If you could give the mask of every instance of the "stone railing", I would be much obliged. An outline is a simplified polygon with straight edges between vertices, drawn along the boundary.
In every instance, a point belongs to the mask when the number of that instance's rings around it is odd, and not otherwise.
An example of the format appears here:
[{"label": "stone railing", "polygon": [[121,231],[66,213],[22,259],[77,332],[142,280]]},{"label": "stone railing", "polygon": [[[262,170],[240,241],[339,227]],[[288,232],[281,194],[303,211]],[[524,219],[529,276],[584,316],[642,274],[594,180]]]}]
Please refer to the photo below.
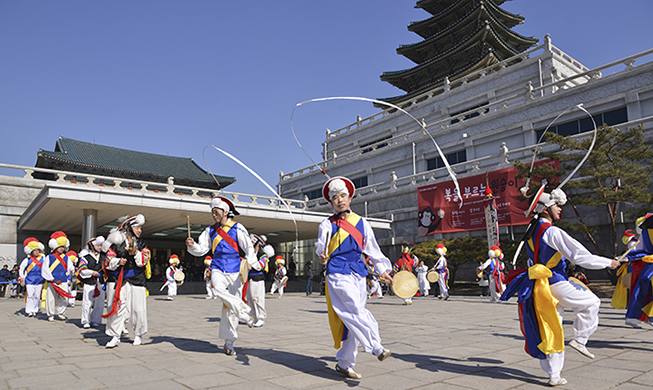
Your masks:
[{"label": "stone railing", "polygon": [[[219,191],[203,188],[175,185],[173,177],[169,178],[167,183],[144,181],[92,174],[65,171],[0,163],[0,168],[5,168],[24,171],[24,179],[42,180],[46,182],[52,182],[65,183],[83,186],[101,187],[129,191],[138,191],[146,193],[156,193],[195,198],[209,198],[216,195],[225,196],[242,205],[256,205],[276,208],[285,207],[278,198],[268,196],[247,194],[227,191]],[[306,205],[303,200],[284,199],[292,208],[305,209]]]},{"label": "stone railing", "polygon": [[[413,189],[418,186],[422,186],[446,180],[451,180],[445,167],[402,177],[397,177],[392,174],[389,181],[377,183],[356,189],[356,196],[360,197],[372,194],[381,194],[387,191],[407,189]],[[499,155],[494,156],[487,156],[452,165],[451,166],[457,177],[460,178],[481,174],[490,170],[507,168],[512,166],[512,162],[506,163],[501,160]],[[640,125],[646,125],[645,130],[649,136],[653,128],[653,116],[647,117],[613,126],[611,127],[623,129]],[[525,147],[509,150],[511,160],[520,160],[531,159],[536,145],[531,145]],[[327,205],[325,198],[317,198],[306,202],[307,208]],[[544,144],[541,148],[545,151],[554,151],[557,145]],[[580,138],[589,136],[593,133],[586,132],[570,136],[573,138]],[[650,137],[646,137],[650,141]]]},{"label": "stone railing", "polygon": [[[430,133],[446,129],[452,126],[460,126],[466,121],[473,121],[490,113],[501,111],[542,97],[545,93],[536,93],[551,88],[563,88],[573,81],[579,79],[586,81],[601,77],[601,71],[621,64],[632,67],[636,59],[653,53],[653,49],[648,50],[610,63],[548,84],[537,87],[533,87],[530,81],[526,84],[523,92],[492,102],[487,105],[424,125]],[[331,158],[319,163],[320,169],[324,169],[329,166],[356,158],[366,153],[374,153],[380,144],[388,146],[397,145],[422,139],[427,136],[423,129],[415,122],[414,129],[367,146],[365,153],[360,149],[338,155],[332,154]],[[466,79],[472,78],[480,72],[487,72],[499,66],[505,66],[509,62],[521,57],[525,58],[533,51],[548,47],[546,43],[505,61],[469,75]],[[303,176],[317,170],[316,166],[311,166],[287,173],[281,173],[279,178],[280,182]],[[340,134],[340,130],[347,129],[351,130],[355,127],[346,127],[330,133],[329,137],[334,137]],[[548,43],[552,51],[559,55],[565,54]],[[370,123],[372,116],[361,120]],[[383,111],[385,117],[388,111]],[[477,117],[470,117],[476,113]],[[569,61],[574,60],[567,56]],[[456,79],[456,83],[461,81]],[[582,69],[586,69],[581,65]],[[428,93],[436,93],[432,91]]]}]

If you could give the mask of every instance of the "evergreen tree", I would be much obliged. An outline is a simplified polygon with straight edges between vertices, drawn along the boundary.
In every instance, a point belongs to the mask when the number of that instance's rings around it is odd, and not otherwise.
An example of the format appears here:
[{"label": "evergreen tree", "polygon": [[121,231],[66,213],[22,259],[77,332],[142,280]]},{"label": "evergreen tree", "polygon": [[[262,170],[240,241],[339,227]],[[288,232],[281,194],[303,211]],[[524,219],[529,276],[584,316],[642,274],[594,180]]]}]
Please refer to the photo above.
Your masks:
[{"label": "evergreen tree", "polygon": [[473,237],[465,236],[460,238],[441,240],[431,240],[420,243],[412,249],[411,253],[415,255],[426,264],[429,268],[433,267],[439,256],[436,251],[437,244],[443,243],[447,249],[445,256],[448,262],[448,266],[450,273],[450,287],[455,281],[457,271],[462,264],[471,262],[477,264],[487,259],[488,246],[486,238],[480,237]]}]

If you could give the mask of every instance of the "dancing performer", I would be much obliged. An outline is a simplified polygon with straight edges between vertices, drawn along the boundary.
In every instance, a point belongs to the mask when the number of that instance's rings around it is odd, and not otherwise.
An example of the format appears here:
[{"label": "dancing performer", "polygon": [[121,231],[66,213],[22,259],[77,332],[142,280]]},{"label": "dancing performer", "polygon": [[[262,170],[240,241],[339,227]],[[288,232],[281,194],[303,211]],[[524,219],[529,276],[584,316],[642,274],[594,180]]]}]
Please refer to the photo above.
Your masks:
[{"label": "dancing performer", "polygon": [[78,263],[78,256],[75,251],[70,250],[66,254],[69,258],[74,266],[74,270],[69,274],[68,278],[70,294],[73,296],[68,299],[67,305],[70,307],[74,307],[76,302],[77,288]]},{"label": "dancing performer", "polygon": [[48,316],[48,321],[53,321],[56,314],[59,320],[66,320],[65,312],[68,305],[68,299],[72,297],[69,291],[69,276],[74,270],[74,266],[69,257],[64,254],[69,247],[70,243],[65,233],[61,231],[57,231],[52,234],[48,243],[52,253],[43,259],[41,270],[42,276],[48,283],[46,298],[46,312]]},{"label": "dancing performer", "polygon": [[383,299],[383,294],[381,286],[379,282],[380,275],[376,272],[374,267],[371,262],[367,256],[365,256],[366,266],[368,270],[367,280],[368,286],[368,299],[376,294],[378,299]]},{"label": "dancing performer", "polygon": [[102,251],[102,245],[105,241],[104,236],[99,236],[90,239],[87,244],[87,248],[83,250],[79,253],[80,258],[78,267],[79,279],[83,285],[82,296],[82,304],[81,323],[83,328],[98,327],[102,320],[102,315],[104,310],[105,294],[101,281],[103,273],[102,267],[106,256]]},{"label": "dancing performer", "polygon": [[355,188],[352,181],[344,177],[334,177],[325,183],[322,190],[323,197],[333,206],[335,214],[320,223],[316,251],[322,265],[326,264],[326,291],[329,321],[334,341],[334,347],[338,349],[336,371],[351,379],[360,379],[361,375],[354,370],[359,343],[363,346],[365,352],[374,354],[381,361],[387,358],[392,353],[382,345],[377,322],[371,312],[366,309],[366,278],[368,271],[361,257],[363,253],[368,256],[375,268],[382,273],[381,278],[391,285],[392,277],[388,274],[392,269],[391,263],[381,251],[370,226],[366,219],[350,211],[351,199],[354,195]]},{"label": "dancing performer", "polygon": [[[615,291],[618,291],[620,284],[628,290],[626,301],[627,305],[619,305],[624,307],[619,307],[615,306],[615,299],[613,298],[613,306],[619,308],[626,308],[626,324],[636,328],[641,328],[641,324],[647,324],[653,326],[651,316],[653,316],[653,286],[652,282],[653,272],[653,214],[649,214],[636,220],[636,229],[639,234],[639,239],[637,244],[627,255],[628,259],[628,263],[624,264],[620,270],[621,275],[618,281]],[[623,281],[624,277],[623,272],[626,266],[630,276],[630,282],[627,286],[623,286]]]},{"label": "dancing performer", "polygon": [[500,259],[502,253],[500,248],[494,244],[488,252],[489,257],[481,266],[477,268],[480,271],[488,270],[489,279],[490,301],[493,302],[499,302],[499,299],[505,288],[505,276],[503,272],[505,265]]},{"label": "dancing performer", "polygon": [[265,282],[264,271],[266,270],[269,260],[275,253],[274,248],[270,245],[266,243],[267,238],[263,235],[259,236],[251,233],[251,238],[255,253],[258,254],[259,250],[263,253],[258,259],[257,263],[253,265],[248,275],[247,289],[245,294],[247,302],[250,308],[250,314],[255,320],[253,327],[260,327],[264,325],[267,314],[265,307]]},{"label": "dancing performer", "polygon": [[146,268],[151,258],[151,254],[146,242],[142,237],[143,226],[146,218],[141,214],[130,217],[123,217],[120,225],[116,228],[112,229],[107,239],[102,245],[102,249],[106,254],[104,266],[116,278],[115,289],[110,311],[103,316],[107,321],[105,333],[113,338],[106,344],[106,348],[116,347],[120,342],[120,337],[125,329],[125,321],[130,320],[134,331],[134,338],[133,345],[137,346],[142,344],[142,336],[148,331],[146,299]]},{"label": "dancing performer", "polygon": [[44,245],[35,238],[31,237],[24,240],[24,251],[27,256],[20,264],[19,275],[21,281],[26,287],[25,312],[29,318],[38,315],[41,298],[41,291],[45,280],[42,275],[42,264],[44,253]]},{"label": "dancing performer", "polygon": [[564,306],[574,311],[576,318],[573,325],[574,337],[568,345],[590,359],[595,357],[585,348],[588,339],[598,327],[598,314],[601,302],[597,296],[585,287],[568,281],[565,270],[565,260],[589,269],[615,268],[619,265],[618,261],[591,254],[586,248],[560,228],[551,225],[561,218],[562,207],[566,202],[566,195],[559,187],[550,193],[545,193],[543,184],[533,197],[526,215],[535,215],[524,238],[527,242],[528,262],[529,268],[510,274],[513,278],[500,300],[507,300],[515,294],[519,294],[521,328],[526,340],[526,352],[539,359],[541,367],[549,376],[549,385],[554,386],[567,384],[567,380],[560,376],[564,363],[564,338],[562,326]]},{"label": "dancing performer", "polygon": [[211,212],[216,224],[206,228],[196,242],[190,237],[186,239],[187,250],[192,255],[199,257],[212,250],[213,254],[211,265],[211,278],[214,291],[223,303],[219,332],[219,337],[225,340],[223,347],[227,355],[235,356],[236,354],[233,344],[238,338],[237,328],[239,319],[243,321],[251,328],[255,319],[249,315],[250,307],[242,300],[241,293],[242,284],[239,277],[242,256],[247,262],[250,269],[257,261],[249,234],[243,225],[232,220],[228,214],[239,215],[231,201],[223,197],[211,198],[210,205]]},{"label": "dancing performer", "polygon": [[268,295],[273,295],[275,291],[279,290],[279,299],[281,299],[288,279],[287,275],[287,271],[285,265],[285,260],[280,256],[275,257],[276,270],[270,292],[269,291]]},{"label": "dancing performer", "polygon": [[[416,264],[415,260],[409,255],[410,249],[407,245],[406,247],[402,247],[402,255],[397,261],[394,266],[395,272],[407,271],[412,273],[412,269]],[[404,299],[404,305],[412,305],[412,297]]]},{"label": "dancing performer", "polygon": [[449,300],[449,288],[448,284],[449,278],[448,262],[445,256],[447,249],[443,243],[439,243],[436,247],[436,253],[440,256],[436,262],[433,268],[435,270],[439,273],[438,281],[439,293],[438,298],[440,299]]},{"label": "dancing performer", "polygon": [[207,297],[204,299],[217,299],[217,296],[214,291],[211,280],[211,268],[212,256],[206,256],[204,262],[206,268],[205,269],[203,275],[203,279],[206,285]]},{"label": "dancing performer", "polygon": [[174,278],[175,272],[182,268],[178,268],[179,262],[178,255],[174,254],[170,257],[169,262],[170,266],[166,269],[166,281],[159,291],[162,291],[166,286],[168,289],[167,300],[174,300],[177,294],[177,283]]},{"label": "dancing performer", "polygon": [[420,295],[425,297],[429,295],[430,285],[429,281],[427,280],[426,275],[428,271],[428,267],[424,263],[424,261],[419,261],[419,265],[416,267],[417,271],[417,276],[419,288]]}]

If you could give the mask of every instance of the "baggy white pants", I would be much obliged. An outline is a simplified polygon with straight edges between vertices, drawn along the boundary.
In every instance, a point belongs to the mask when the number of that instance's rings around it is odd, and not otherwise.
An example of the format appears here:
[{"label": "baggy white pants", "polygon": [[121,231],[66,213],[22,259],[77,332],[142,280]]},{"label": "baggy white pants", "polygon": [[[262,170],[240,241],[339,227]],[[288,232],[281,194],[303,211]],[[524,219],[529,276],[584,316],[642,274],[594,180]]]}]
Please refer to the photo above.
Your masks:
[{"label": "baggy white pants", "polygon": [[95,285],[83,284],[82,310],[81,317],[81,321],[82,325],[93,323],[101,323],[104,308],[105,292],[98,286],[100,293],[98,297],[93,297],[95,290]]},{"label": "baggy white pants", "polygon": [[371,296],[376,292],[378,297],[382,297],[383,295],[382,290],[380,284],[377,280],[373,279],[370,280],[371,288],[370,286],[369,296]]},{"label": "baggy white pants", "polygon": [[489,280],[490,300],[493,302],[498,302],[501,295],[501,294],[496,291],[497,287],[497,283],[501,282],[496,280],[495,279],[492,274],[489,274]]},{"label": "baggy white pants", "polygon": [[212,298],[216,297],[216,296],[213,290],[212,285],[210,280],[207,280],[206,283],[207,296],[210,298]]},{"label": "baggy white pants", "polygon": [[342,342],[341,347],[336,356],[339,366],[346,369],[355,366],[358,346],[362,345],[366,352],[378,355],[383,349],[379,332],[378,324],[370,311],[366,309],[367,296],[366,291],[366,278],[355,274],[328,274],[327,279],[329,297],[334,311],[343,322],[348,332],[347,338]]},{"label": "baggy white pants", "polygon": [[[55,315],[64,315],[68,304],[68,298],[63,297],[58,294],[54,289],[51,283],[48,283],[46,298],[46,312],[49,318]],[[65,291],[69,291],[68,282],[63,282],[57,286]]]},{"label": "baggy white pants", "polygon": [[39,311],[40,304],[41,300],[41,294],[43,286],[42,284],[26,284],[26,295],[25,310],[26,314],[32,314],[36,315]]},{"label": "baggy white pants", "polygon": [[259,281],[255,281],[249,280],[248,288],[246,296],[247,301],[250,308],[250,315],[257,320],[266,320],[267,314],[265,307],[265,283],[263,280]]},{"label": "baggy white pants", "polygon": [[[553,297],[559,301],[557,308],[559,319],[562,323],[564,308],[568,308],[574,311],[576,318],[573,324],[574,334],[574,339],[585,346],[589,337],[595,332],[598,327],[599,320],[598,315],[600,307],[601,301],[596,295],[586,288],[569,281],[560,281],[550,286]],[[564,352],[549,354],[545,360],[540,360],[541,368],[552,378],[558,378],[563,367],[564,363]]]},{"label": "baggy white pants", "polygon": [[239,320],[248,321],[250,308],[242,299],[241,295],[241,291],[242,284],[239,278],[239,272],[231,273],[224,273],[217,269],[211,269],[211,279],[214,287],[214,291],[220,299],[222,303],[222,312],[218,337],[229,341],[234,342],[238,339],[237,329]]},{"label": "baggy white pants", "polygon": [[167,285],[168,290],[167,293],[168,298],[174,298],[177,294],[177,285],[175,281],[173,280],[172,282],[168,280]]},{"label": "baggy white pants", "polygon": [[439,276],[438,281],[440,293],[441,296],[445,297],[449,296],[446,279],[445,279],[444,275],[446,274],[440,272]]},{"label": "baggy white pants", "polygon": [[284,291],[284,287],[282,283],[281,285],[281,281],[275,279],[271,287],[270,295],[271,294],[278,290],[279,291],[279,295],[280,297],[282,296]]},{"label": "baggy white pants", "polygon": [[[105,334],[114,337],[120,337],[125,326],[125,321],[129,319],[133,327],[135,336],[141,336],[147,333],[148,328],[147,319],[146,294],[146,290],[144,286],[134,286],[129,283],[124,283],[120,292],[120,307],[117,313],[107,319]],[[111,296],[114,295],[112,290]]]}]

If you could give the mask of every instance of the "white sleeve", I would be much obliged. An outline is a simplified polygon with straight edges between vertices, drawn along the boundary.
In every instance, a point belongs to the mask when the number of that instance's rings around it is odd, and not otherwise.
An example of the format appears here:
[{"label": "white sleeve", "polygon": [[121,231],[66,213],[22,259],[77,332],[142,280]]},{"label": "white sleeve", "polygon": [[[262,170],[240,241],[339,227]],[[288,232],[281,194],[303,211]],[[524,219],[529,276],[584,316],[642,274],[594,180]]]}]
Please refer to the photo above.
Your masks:
[{"label": "white sleeve", "polygon": [[237,223],[237,236],[239,248],[243,250],[246,259],[248,263],[253,267],[258,263],[254,250],[251,239],[245,227],[241,223]]},{"label": "white sleeve", "polygon": [[484,270],[488,267],[490,266],[492,260],[491,259],[487,259],[485,263],[482,264],[479,268],[479,269]]},{"label": "white sleeve", "polygon": [[210,227],[207,227],[202,233],[198,239],[192,247],[187,247],[187,251],[192,255],[196,257],[200,257],[205,255],[211,249],[210,240],[210,235],[209,231]]},{"label": "white sleeve", "polygon": [[[79,271],[79,274],[81,278],[87,279],[93,276],[93,270],[87,268]],[[80,263],[83,262],[88,266],[88,262],[87,259],[83,258],[82,257],[79,261]]]},{"label": "white sleeve", "polygon": [[330,220],[327,218],[320,223],[319,228],[318,239],[316,243],[316,253],[318,256],[324,253],[326,244],[327,236],[332,237],[332,228]]},{"label": "white sleeve", "polygon": [[42,264],[41,273],[43,278],[48,281],[52,281],[54,278],[50,270],[50,255],[48,255],[43,257]]},{"label": "white sleeve", "polygon": [[19,269],[19,276],[21,280],[24,280],[26,275],[25,273],[27,266],[28,262],[28,258],[25,258],[21,263]]},{"label": "white sleeve", "polygon": [[364,234],[363,253],[368,256],[376,270],[381,274],[385,271],[389,273],[392,269],[392,265],[388,258],[382,253],[375,237],[373,230],[367,220],[363,218]]},{"label": "white sleeve", "polygon": [[563,230],[554,226],[552,226],[545,231],[541,239],[548,245],[559,252],[572,263],[585,268],[594,270],[603,269],[611,265],[612,260],[604,257],[591,254],[585,247]]}]

